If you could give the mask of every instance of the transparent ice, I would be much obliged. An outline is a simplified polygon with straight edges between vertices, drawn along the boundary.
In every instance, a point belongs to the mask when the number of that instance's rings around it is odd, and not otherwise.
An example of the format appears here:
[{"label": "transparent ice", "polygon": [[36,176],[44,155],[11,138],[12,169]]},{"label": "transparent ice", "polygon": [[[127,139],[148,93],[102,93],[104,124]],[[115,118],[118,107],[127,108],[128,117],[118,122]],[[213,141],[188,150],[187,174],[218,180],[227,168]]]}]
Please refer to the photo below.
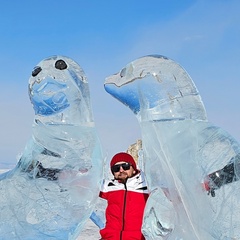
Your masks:
[{"label": "transparent ice", "polygon": [[0,240],[57,240],[76,239],[93,209],[98,197],[99,187],[102,177],[103,157],[100,142],[97,135],[92,114],[88,84],[85,74],[79,65],[71,59],[61,56],[55,56],[42,60],[34,69],[29,80],[29,94],[35,113],[32,135],[23,152],[16,167],[12,170],[0,176]]},{"label": "transparent ice", "polygon": [[[144,220],[142,230],[147,240],[167,239],[172,240],[191,240],[195,239],[202,240],[224,239],[225,240],[240,239],[240,185],[238,180],[240,175],[240,145],[230,134],[208,121],[203,103],[196,87],[189,75],[181,66],[172,60],[160,55],[153,55],[140,58],[130,63],[118,73],[107,78],[105,82],[105,90],[110,94],[132,110],[140,123],[143,146],[143,164],[146,177],[151,193],[145,209]],[[205,182],[212,186],[212,191],[206,191]],[[226,171],[222,169],[231,169]]]}]

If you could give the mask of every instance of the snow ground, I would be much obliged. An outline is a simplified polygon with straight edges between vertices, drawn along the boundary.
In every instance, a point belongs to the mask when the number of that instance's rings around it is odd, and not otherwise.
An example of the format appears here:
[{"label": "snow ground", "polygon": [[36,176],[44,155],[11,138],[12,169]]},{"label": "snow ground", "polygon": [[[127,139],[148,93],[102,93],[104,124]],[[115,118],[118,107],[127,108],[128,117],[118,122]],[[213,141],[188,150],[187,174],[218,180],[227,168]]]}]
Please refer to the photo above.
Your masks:
[{"label": "snow ground", "polygon": [[80,236],[76,239],[79,240],[99,240],[101,238],[99,232],[99,228],[89,219],[86,224],[84,229],[83,230],[80,234]]}]

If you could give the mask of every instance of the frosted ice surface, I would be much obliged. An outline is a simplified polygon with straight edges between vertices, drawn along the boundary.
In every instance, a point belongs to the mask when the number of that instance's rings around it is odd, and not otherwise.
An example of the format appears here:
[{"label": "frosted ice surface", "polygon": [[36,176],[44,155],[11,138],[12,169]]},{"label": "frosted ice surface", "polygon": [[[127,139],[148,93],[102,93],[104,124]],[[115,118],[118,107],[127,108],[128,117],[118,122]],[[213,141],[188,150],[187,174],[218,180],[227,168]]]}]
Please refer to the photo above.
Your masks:
[{"label": "frosted ice surface", "polygon": [[211,123],[207,119],[206,112],[197,88],[188,74],[181,66],[172,60],[159,55],[141,57],[130,63],[118,73],[107,78],[105,82],[105,90],[133,111],[137,118],[141,127],[143,146],[143,153],[144,169],[151,194],[146,206],[142,230],[147,239],[190,240],[197,239],[202,240],[223,239],[227,240],[234,239],[240,239],[240,185],[238,181],[239,177],[240,147],[239,143],[234,139],[227,132]]},{"label": "frosted ice surface", "polygon": [[16,167],[12,170],[0,176],[0,240],[56,240],[76,239],[93,209],[98,197],[100,180],[102,180],[102,172],[103,160],[101,146],[96,132],[91,109],[89,89],[86,77],[80,66],[69,58],[61,56],[53,56],[40,62],[33,71],[29,81],[29,94],[35,113],[32,133],[32,137],[26,145],[25,149]]}]

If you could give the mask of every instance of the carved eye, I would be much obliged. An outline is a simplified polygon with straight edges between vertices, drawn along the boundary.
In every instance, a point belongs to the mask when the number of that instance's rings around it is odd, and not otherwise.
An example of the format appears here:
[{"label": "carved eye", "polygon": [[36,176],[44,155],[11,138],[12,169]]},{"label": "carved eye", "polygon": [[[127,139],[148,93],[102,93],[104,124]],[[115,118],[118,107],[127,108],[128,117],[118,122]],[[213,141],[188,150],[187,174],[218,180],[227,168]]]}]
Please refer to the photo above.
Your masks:
[{"label": "carved eye", "polygon": [[64,62],[66,61],[64,61],[60,59],[61,60],[57,60],[55,64],[55,68],[61,70],[63,70],[67,68],[67,64]]},{"label": "carved eye", "polygon": [[34,77],[38,75],[42,70],[42,68],[38,66],[37,66],[33,69],[32,74],[33,78]]},{"label": "carved eye", "polygon": [[123,68],[120,73],[120,77],[123,78],[121,77],[125,77],[126,73],[126,68]]}]

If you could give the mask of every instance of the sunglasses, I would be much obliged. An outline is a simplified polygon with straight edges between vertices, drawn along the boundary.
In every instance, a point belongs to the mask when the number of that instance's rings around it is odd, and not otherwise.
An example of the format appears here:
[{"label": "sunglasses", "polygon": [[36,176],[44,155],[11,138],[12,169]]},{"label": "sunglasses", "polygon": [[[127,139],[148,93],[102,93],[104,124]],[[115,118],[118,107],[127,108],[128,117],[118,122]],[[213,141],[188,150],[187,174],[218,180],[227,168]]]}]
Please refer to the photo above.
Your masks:
[{"label": "sunglasses", "polygon": [[117,164],[112,166],[111,168],[112,172],[116,172],[115,173],[120,171],[121,166],[123,169],[124,170],[129,170],[131,165],[132,164],[127,163],[123,163],[121,164]]}]

